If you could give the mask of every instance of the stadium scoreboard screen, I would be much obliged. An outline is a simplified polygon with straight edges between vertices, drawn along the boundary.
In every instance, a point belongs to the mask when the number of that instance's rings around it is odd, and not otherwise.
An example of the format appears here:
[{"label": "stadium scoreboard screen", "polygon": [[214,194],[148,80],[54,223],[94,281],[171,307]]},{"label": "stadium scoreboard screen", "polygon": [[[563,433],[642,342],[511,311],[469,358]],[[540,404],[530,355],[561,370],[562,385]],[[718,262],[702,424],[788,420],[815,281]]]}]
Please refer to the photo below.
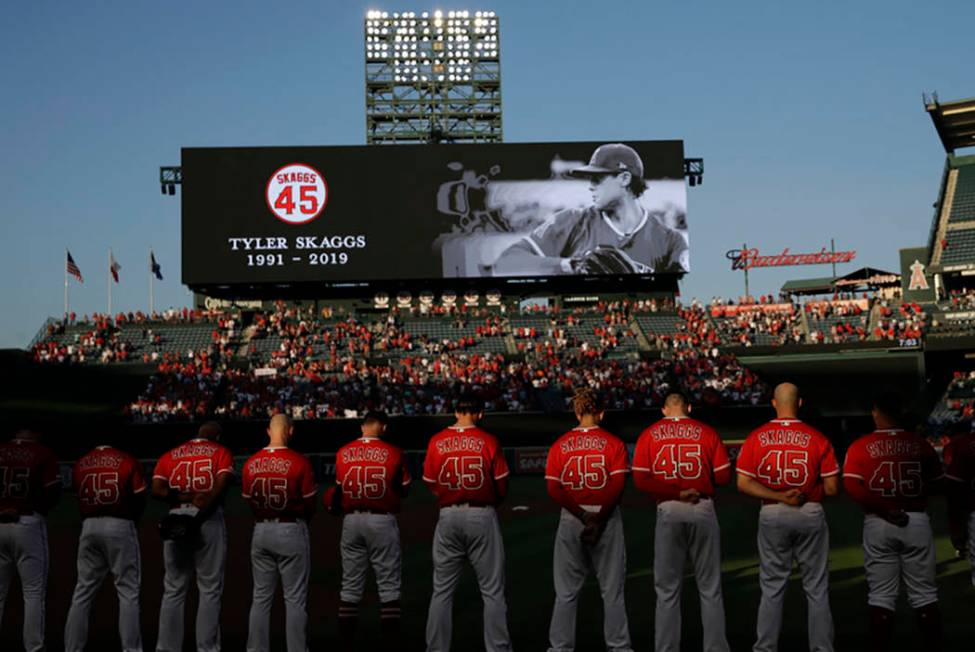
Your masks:
[{"label": "stadium scoreboard screen", "polygon": [[185,148],[182,152],[182,281],[193,287],[306,284],[331,285],[357,282],[489,278],[529,279],[574,274],[599,275],[611,271],[581,262],[597,250],[614,249],[623,266],[610,268],[616,274],[652,275],[685,273],[689,265],[682,141],[640,141],[621,143],[588,142],[517,144],[227,148]]}]

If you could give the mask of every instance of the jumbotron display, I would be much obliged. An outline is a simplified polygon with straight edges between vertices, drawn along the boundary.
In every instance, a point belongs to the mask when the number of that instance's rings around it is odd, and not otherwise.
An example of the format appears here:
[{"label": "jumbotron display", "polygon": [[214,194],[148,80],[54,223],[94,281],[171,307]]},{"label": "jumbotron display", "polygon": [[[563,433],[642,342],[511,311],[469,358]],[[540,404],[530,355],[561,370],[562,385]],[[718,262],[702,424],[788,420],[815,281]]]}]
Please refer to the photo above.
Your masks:
[{"label": "jumbotron display", "polygon": [[189,286],[252,284],[325,283],[492,277],[531,278],[571,275],[643,275],[680,274],[689,271],[682,141],[642,141],[364,147],[187,148],[182,151],[182,281]]}]

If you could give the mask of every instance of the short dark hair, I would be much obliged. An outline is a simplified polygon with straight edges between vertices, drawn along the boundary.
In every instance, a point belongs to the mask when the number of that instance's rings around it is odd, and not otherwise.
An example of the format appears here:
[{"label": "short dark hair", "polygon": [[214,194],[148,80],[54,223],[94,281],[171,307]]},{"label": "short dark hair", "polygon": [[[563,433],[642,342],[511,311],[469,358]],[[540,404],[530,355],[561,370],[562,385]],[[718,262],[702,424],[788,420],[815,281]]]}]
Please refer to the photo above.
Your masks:
[{"label": "short dark hair", "polygon": [[647,184],[644,178],[631,172],[631,180],[627,187],[630,192],[636,197],[640,197],[647,190]]},{"label": "short dark hair", "polygon": [[464,394],[459,397],[455,403],[455,413],[460,414],[479,414],[484,412],[484,404],[481,398],[472,394]]},{"label": "short dark hair", "polygon": [[901,422],[904,416],[903,403],[903,398],[895,392],[890,391],[877,394],[873,400],[873,408],[887,417],[897,422]]},{"label": "short dark hair", "polygon": [[677,390],[671,390],[666,393],[664,400],[665,405],[678,402],[685,407],[690,406],[690,399],[683,391]]},{"label": "short dark hair", "polygon": [[199,438],[215,441],[221,437],[223,431],[221,425],[215,421],[207,421],[201,425],[198,431]]},{"label": "short dark hair", "polygon": [[363,424],[378,423],[384,426],[389,424],[389,420],[388,415],[382,411],[374,410],[366,413],[363,420]]}]

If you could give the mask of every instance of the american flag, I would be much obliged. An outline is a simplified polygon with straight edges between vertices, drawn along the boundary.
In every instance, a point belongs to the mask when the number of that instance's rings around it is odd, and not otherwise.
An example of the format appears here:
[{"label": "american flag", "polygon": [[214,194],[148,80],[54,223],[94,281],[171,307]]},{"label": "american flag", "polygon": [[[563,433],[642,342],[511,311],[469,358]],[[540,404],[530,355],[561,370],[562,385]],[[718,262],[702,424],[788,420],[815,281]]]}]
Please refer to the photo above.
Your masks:
[{"label": "american flag", "polygon": [[83,283],[83,278],[81,274],[80,270],[69,252],[66,251],[66,269],[67,273],[75,277],[81,283]]}]

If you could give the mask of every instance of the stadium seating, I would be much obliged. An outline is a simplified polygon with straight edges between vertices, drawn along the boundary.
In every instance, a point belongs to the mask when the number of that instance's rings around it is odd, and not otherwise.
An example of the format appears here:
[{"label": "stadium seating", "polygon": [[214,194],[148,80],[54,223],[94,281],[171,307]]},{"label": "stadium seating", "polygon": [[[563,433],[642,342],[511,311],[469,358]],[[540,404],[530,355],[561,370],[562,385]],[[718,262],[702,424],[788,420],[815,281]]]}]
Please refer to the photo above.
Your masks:
[{"label": "stadium seating", "polygon": [[950,212],[948,222],[953,223],[975,221],[975,165],[969,165],[958,168],[957,179]]},{"label": "stadium seating", "polygon": [[957,264],[970,263],[975,261],[975,228],[967,228],[969,229],[952,230],[947,232],[945,237],[946,245],[943,250],[940,261],[942,266],[949,266]]}]

